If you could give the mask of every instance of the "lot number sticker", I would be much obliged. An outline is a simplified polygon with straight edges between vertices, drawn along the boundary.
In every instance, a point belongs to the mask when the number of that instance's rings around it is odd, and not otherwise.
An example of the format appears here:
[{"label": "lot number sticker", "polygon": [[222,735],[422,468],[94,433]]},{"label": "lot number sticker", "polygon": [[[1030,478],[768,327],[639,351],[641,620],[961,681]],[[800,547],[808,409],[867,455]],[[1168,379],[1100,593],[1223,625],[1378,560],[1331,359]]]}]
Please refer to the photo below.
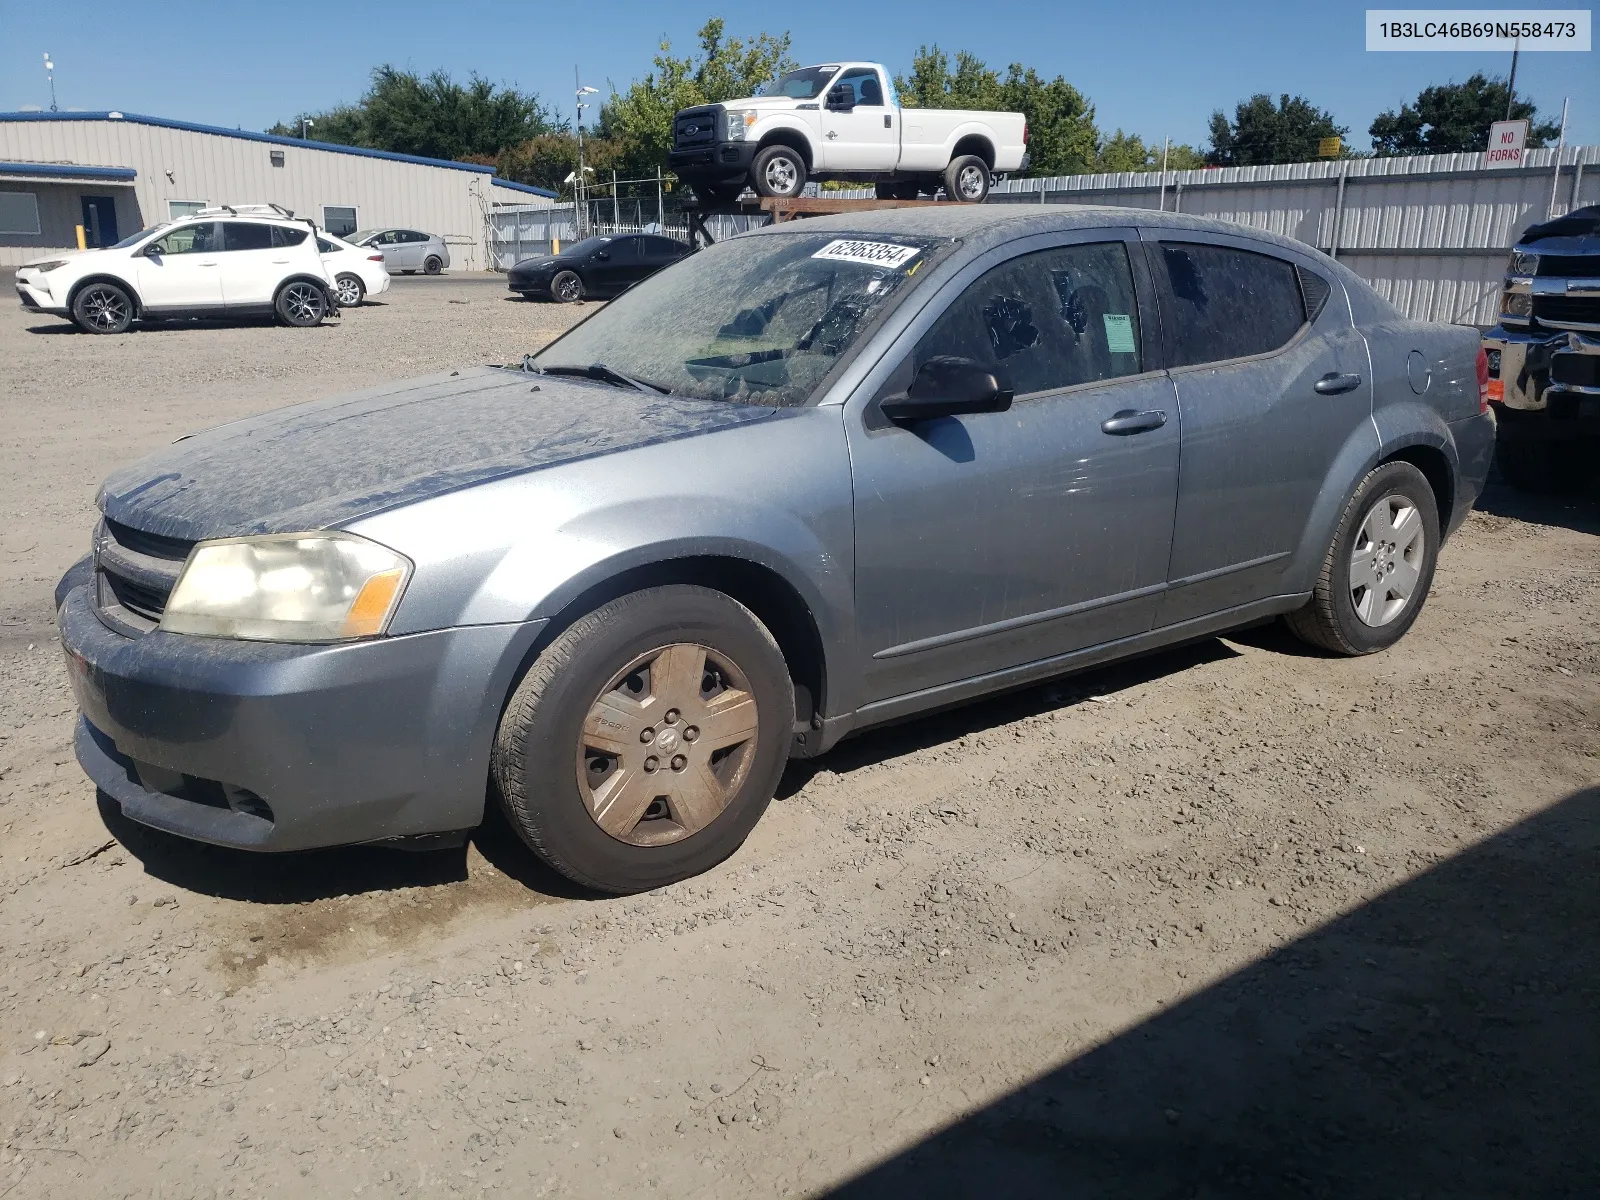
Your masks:
[{"label": "lot number sticker", "polygon": [[895,244],[855,240],[838,239],[829,243],[811,257],[818,259],[857,263],[894,269],[902,267],[920,252],[920,248]]},{"label": "lot number sticker", "polygon": [[1108,350],[1112,353],[1135,353],[1135,347],[1130,314],[1109,314],[1103,314]]}]

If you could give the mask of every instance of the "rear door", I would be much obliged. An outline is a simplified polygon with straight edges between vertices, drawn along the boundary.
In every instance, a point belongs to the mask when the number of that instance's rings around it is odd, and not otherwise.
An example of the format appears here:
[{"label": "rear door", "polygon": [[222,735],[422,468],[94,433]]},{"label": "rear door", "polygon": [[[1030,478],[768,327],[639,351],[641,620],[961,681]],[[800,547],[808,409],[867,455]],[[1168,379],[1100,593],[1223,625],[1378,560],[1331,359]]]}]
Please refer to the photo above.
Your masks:
[{"label": "rear door", "polygon": [[181,224],[154,241],[137,260],[135,271],[141,303],[151,310],[221,308],[223,301],[221,280],[222,236],[218,221]]},{"label": "rear door", "polygon": [[274,226],[259,222],[241,221],[222,221],[223,249],[220,269],[224,303],[231,308],[271,304],[276,283],[285,272],[289,250],[282,246],[274,248]]},{"label": "rear door", "polygon": [[1160,623],[1169,624],[1289,592],[1283,575],[1306,532],[1308,519],[1341,448],[1371,431],[1372,393],[1365,341],[1353,326],[1344,293],[1311,268],[1250,239],[1145,231],[1151,268],[1160,285],[1163,321],[1182,425],[1180,483],[1169,580]]},{"label": "rear door", "polygon": [[428,240],[427,235],[413,230],[402,230],[397,232],[402,270],[419,270],[423,267],[424,248]]},{"label": "rear door", "polygon": [[830,89],[848,85],[854,94],[855,107],[847,112],[828,109],[824,98],[821,119],[822,130],[821,165],[828,169],[857,170],[889,170],[897,164],[900,134],[897,111],[889,106],[887,89],[878,70],[861,66],[844,72]]}]

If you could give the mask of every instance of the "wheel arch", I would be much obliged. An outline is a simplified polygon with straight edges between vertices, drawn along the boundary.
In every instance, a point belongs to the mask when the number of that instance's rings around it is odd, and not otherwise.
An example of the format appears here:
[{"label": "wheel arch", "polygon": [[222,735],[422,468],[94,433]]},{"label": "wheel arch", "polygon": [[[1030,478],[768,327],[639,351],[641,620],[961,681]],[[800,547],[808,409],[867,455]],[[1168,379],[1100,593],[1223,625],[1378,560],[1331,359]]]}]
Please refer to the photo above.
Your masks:
[{"label": "wheel arch", "polygon": [[74,283],[68,293],[66,303],[67,311],[71,312],[78,296],[85,287],[97,283],[108,283],[116,286],[125,292],[133,302],[135,318],[142,316],[144,306],[141,298],[135,286],[127,280],[106,272],[98,272],[86,276]]},{"label": "wheel arch", "polygon": [[1420,440],[1386,453],[1379,465],[1390,462],[1406,462],[1414,466],[1424,475],[1435,497],[1442,535],[1454,526],[1454,499],[1456,491],[1455,471],[1452,463],[1440,447]]},{"label": "wheel arch", "polygon": [[814,166],[814,157],[810,139],[804,131],[788,126],[781,126],[763,135],[757,147],[756,154],[774,145],[785,145],[800,154],[809,176]]},{"label": "wheel arch", "polygon": [[956,158],[970,154],[982,158],[988,168],[992,173],[996,160],[996,150],[992,140],[986,133],[966,132],[959,137],[952,148],[947,162],[953,162]]},{"label": "wheel arch", "polygon": [[338,304],[336,289],[336,284],[307,272],[297,272],[280,280],[273,293],[273,303],[276,304],[284,289],[297,282],[311,283],[322,291],[332,307],[337,308]]}]

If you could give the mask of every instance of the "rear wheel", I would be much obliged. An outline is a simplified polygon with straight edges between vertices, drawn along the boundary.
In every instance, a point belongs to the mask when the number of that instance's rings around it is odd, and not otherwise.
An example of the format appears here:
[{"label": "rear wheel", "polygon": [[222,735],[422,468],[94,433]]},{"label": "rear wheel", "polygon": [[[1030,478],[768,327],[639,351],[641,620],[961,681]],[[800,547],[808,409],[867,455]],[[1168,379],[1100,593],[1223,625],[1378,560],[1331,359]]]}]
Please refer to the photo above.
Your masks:
[{"label": "rear wheel", "polygon": [[557,301],[564,303],[575,303],[584,299],[585,289],[583,281],[577,273],[569,269],[558,272],[551,281],[551,297]]},{"label": "rear wheel", "polygon": [[125,332],[133,319],[135,308],[131,295],[120,286],[109,282],[93,282],[80,289],[73,300],[71,312],[75,323],[86,332],[101,334],[115,334]]},{"label": "rear wheel", "polygon": [[990,169],[983,159],[975,155],[962,155],[953,160],[946,169],[943,180],[946,195],[951,200],[964,203],[981,203],[986,199],[990,184]]},{"label": "rear wheel", "polygon": [[1303,641],[1340,655],[1365,655],[1396,644],[1416,620],[1431,586],[1440,536],[1440,521],[1435,496],[1425,476],[1409,462],[1388,462],[1377,467],[1364,478],[1347,505],[1308,604],[1285,618],[1291,630]]},{"label": "rear wheel", "polygon": [[756,192],[764,197],[791,198],[799,196],[806,183],[807,173],[804,161],[798,152],[786,145],[775,145],[762,150],[755,158],[752,169],[753,182]]},{"label": "rear wheel", "polygon": [[496,736],[493,777],[514,827],[537,854],[565,876],[596,890],[620,894],[649,890],[703,872],[735,852],[763,813],[783,772],[793,727],[793,690],[781,652],[766,628],[749,610],[724,594],[697,586],[671,585],[625,595],[577,621],[541,653],[510,700]]},{"label": "rear wheel", "polygon": [[322,288],[305,280],[295,280],[284,286],[279,292],[275,302],[275,310],[280,320],[287,325],[304,328],[319,325],[328,314],[328,299]]},{"label": "rear wheel", "polygon": [[336,281],[336,293],[338,301],[341,307],[353,307],[361,304],[364,298],[365,290],[364,285],[358,276],[348,273],[344,273],[337,276]]},{"label": "rear wheel", "polygon": [[431,255],[425,260],[423,268],[425,274],[432,275],[437,275],[441,273],[443,264],[441,259],[437,256]]}]

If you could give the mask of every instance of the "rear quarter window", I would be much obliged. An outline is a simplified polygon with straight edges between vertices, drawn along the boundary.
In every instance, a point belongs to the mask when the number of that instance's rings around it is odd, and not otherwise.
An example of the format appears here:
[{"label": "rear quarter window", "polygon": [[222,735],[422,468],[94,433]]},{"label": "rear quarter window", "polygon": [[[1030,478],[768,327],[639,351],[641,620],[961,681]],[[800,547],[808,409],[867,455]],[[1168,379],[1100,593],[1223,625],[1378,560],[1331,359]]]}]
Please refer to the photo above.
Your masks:
[{"label": "rear quarter window", "polygon": [[1271,352],[1291,341],[1308,318],[1296,265],[1273,256],[1218,245],[1164,241],[1160,243],[1173,367],[1245,357]]}]

